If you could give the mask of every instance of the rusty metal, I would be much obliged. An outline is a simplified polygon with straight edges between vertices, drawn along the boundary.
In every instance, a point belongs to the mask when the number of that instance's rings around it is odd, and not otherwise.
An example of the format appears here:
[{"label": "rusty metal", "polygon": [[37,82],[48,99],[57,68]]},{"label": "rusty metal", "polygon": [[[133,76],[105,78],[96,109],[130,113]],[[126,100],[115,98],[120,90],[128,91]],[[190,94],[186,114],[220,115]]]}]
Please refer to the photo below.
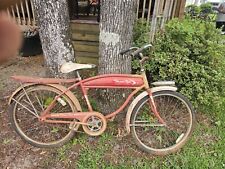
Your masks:
[{"label": "rusty metal", "polygon": [[33,86],[35,84],[30,83],[28,84],[24,84],[17,88],[12,94],[9,99],[8,104],[9,106],[11,104],[13,100],[22,90],[22,88],[25,88],[29,86]]},{"label": "rusty metal", "polygon": [[149,102],[150,107],[154,114],[156,116],[160,123],[165,124],[166,124],[164,120],[161,118],[160,114],[157,110],[153,97],[151,89],[147,89],[148,95],[149,93],[149,99],[150,97]]},{"label": "rusty metal", "polygon": [[[129,107],[126,114],[126,122],[125,122],[127,133],[130,133],[130,128],[131,116],[136,105],[136,103],[137,105],[139,101],[145,97],[148,96],[148,92],[146,91],[144,91],[138,95],[132,102],[129,106]],[[177,88],[173,86],[159,86],[151,88],[151,91],[152,93],[160,91],[177,91]]]},{"label": "rusty metal", "polygon": [[[151,98],[149,102],[150,103],[150,107],[162,125],[166,125],[163,120],[158,113],[152,96],[152,92],[158,89],[165,89],[162,87],[157,87],[150,89],[145,72],[146,71],[142,70],[141,75],[119,74],[113,74],[101,75],[84,79],[79,78],[73,79],[64,79],[44,78],[40,78],[21,76],[13,76],[12,78],[18,81],[29,84],[24,84],[13,93],[11,99],[19,93],[27,88],[37,85],[45,85],[53,87],[62,92],[55,97],[53,101],[49,104],[47,108],[42,111],[39,120],[43,122],[50,123],[64,123],[73,125],[77,126],[82,125],[85,132],[90,135],[95,136],[102,134],[104,132],[107,125],[107,120],[114,118],[118,114],[123,111],[129,103],[132,98],[140,91],[144,89],[145,91],[133,101],[128,110],[126,121],[126,126],[128,134],[130,130],[130,119],[133,109],[140,99],[147,95]],[[90,103],[88,96],[88,90],[91,89],[113,89],[117,88],[124,89],[133,89],[125,101],[116,111],[109,114],[105,116],[98,112],[94,112]],[[65,113],[67,112],[59,113],[51,113],[51,110],[54,106],[58,99],[64,95],[68,96],[76,107],[78,112],[73,112]],[[88,107],[88,112],[82,112],[82,110],[79,101],[71,91],[72,89],[80,87],[83,96]],[[91,117],[95,117],[99,119],[104,126],[97,131],[92,131],[89,124],[86,121]],[[59,84],[62,83],[74,83],[67,88]],[[169,87],[164,88],[169,90]]]},{"label": "rusty metal", "polygon": [[101,75],[97,76],[82,80],[81,82],[84,84],[84,87],[89,88],[115,88],[123,88],[136,89],[136,88],[141,86],[144,84],[143,81],[143,76],[139,75],[119,74],[109,74],[105,75]]},{"label": "rusty metal", "polygon": [[31,110],[22,104],[18,101],[16,99],[12,98],[13,102],[14,101],[28,111],[36,117],[39,118],[39,117],[36,113],[36,112],[31,111]]},{"label": "rusty metal", "polygon": [[44,120],[47,119],[76,119],[80,121],[80,122],[84,122],[84,119],[89,116],[94,115],[99,112],[71,112],[69,113],[52,113],[40,116],[40,118]]},{"label": "rusty metal", "polygon": [[[45,84],[45,85],[53,87],[57,89],[63,93],[60,96],[64,94],[69,97],[75,106],[78,112],[81,112],[82,110],[81,106],[78,100],[72,92],[65,87],[59,84]],[[10,105],[12,102],[14,97],[15,98],[23,89],[24,88],[32,87],[33,86],[38,85],[40,84],[31,83],[27,83],[25,84],[24,84],[15,90],[11,96],[8,103]]]},{"label": "rusty metal", "polygon": [[[97,112],[92,113],[94,114],[85,117],[84,122],[84,123],[88,123],[88,125],[84,125],[82,126],[85,133],[91,136],[98,136],[104,133],[105,129],[106,131],[107,123],[106,118],[101,114]],[[95,120],[96,117],[99,121],[96,122],[96,118]],[[90,118],[93,121],[89,121]],[[99,123],[101,124],[99,127]]]},{"label": "rusty metal", "polygon": [[27,93],[24,87],[22,89],[26,96],[28,100],[34,111],[37,116],[38,116],[38,113],[36,109],[30,99],[30,98]]},{"label": "rusty metal", "polygon": [[121,107],[114,112],[107,115],[106,114],[106,119],[110,119],[114,117],[124,109],[128,104],[133,96],[139,92],[140,90],[144,88],[144,86],[142,86],[140,87],[135,90],[128,96],[126,100]]},{"label": "rusty metal", "polygon": [[[75,123],[73,121],[59,120],[47,120],[41,121],[40,119],[41,122],[46,123],[59,124],[73,124]],[[75,124],[79,126],[82,125],[89,125],[87,123],[77,122]]]},{"label": "rusty metal", "polygon": [[70,83],[74,83],[80,80],[76,78],[74,79],[67,79],[51,78],[44,78],[36,77],[20,76],[12,76],[11,78],[17,81],[24,83],[29,83],[44,84],[55,84]]}]

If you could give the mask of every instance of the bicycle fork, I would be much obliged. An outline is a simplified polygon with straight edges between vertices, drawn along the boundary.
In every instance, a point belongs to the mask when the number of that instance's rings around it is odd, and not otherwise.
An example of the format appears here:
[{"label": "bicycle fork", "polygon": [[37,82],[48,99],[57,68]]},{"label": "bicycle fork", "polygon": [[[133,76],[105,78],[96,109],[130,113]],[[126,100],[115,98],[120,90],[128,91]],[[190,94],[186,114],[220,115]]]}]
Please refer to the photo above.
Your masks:
[{"label": "bicycle fork", "polygon": [[150,100],[149,98],[149,104],[151,109],[156,117],[159,121],[161,123],[164,125],[166,125],[165,121],[161,118],[160,114],[157,110],[157,107],[156,107],[154,99],[150,88],[148,89],[147,90]]}]

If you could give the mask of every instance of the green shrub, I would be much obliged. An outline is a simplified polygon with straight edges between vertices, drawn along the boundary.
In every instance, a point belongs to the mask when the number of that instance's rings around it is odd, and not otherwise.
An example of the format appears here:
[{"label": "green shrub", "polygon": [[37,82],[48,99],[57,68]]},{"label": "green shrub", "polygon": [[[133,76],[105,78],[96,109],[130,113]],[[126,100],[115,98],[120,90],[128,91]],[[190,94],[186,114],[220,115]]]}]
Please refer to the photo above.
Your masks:
[{"label": "green shrub", "polygon": [[185,12],[186,10],[186,18],[199,19],[206,21],[214,21],[215,17],[215,12],[213,11],[211,3],[204,3],[199,6],[193,5],[191,5],[187,6]]},{"label": "green shrub", "polygon": [[186,14],[187,15],[188,15],[192,17],[198,16],[200,14],[200,10],[201,10],[199,6],[192,4],[193,5],[188,5],[185,10]]},{"label": "green shrub", "polygon": [[212,4],[210,3],[203,3],[205,4],[201,4],[200,7],[200,13],[205,14],[205,15],[213,13],[212,6]]},{"label": "green shrub", "polygon": [[186,19],[182,20],[174,19],[167,24],[165,28],[165,32],[158,33],[155,39],[154,45],[154,49],[151,54],[151,60],[145,66],[150,73],[152,81],[167,80],[174,80],[179,88],[179,91],[189,98],[195,106],[203,111],[213,111],[208,108],[214,108],[215,104],[219,105],[221,95],[224,93],[225,57],[224,39],[219,30],[215,28],[214,24],[204,22],[197,20]]},{"label": "green shrub", "polygon": [[146,21],[145,19],[140,19],[138,20],[137,20],[134,26],[134,28],[133,32],[134,32],[133,36],[133,40],[134,44],[133,46],[137,46],[140,47],[144,44],[147,44],[149,41],[149,37],[150,27]]}]

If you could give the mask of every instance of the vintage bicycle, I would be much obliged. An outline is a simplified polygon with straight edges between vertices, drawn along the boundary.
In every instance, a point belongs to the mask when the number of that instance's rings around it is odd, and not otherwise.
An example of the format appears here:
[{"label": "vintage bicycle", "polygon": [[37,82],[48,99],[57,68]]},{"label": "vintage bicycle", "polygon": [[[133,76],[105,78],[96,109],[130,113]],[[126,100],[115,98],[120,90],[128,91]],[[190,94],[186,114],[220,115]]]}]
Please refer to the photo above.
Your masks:
[{"label": "vintage bicycle", "polygon": [[[131,56],[140,58],[140,73],[135,75],[127,74],[110,74],[94,76],[86,79],[82,79],[78,71],[80,70],[94,68],[96,65],[88,64],[81,64],[70,62],[63,64],[61,68],[62,73],[77,72],[77,78],[71,79],[49,78],[44,78],[20,76],[12,76],[13,79],[21,83],[21,85],[11,96],[9,102],[10,112],[9,116],[13,127],[20,137],[32,145],[43,148],[58,147],[64,144],[72,138],[76,132],[83,132],[91,136],[99,136],[104,133],[107,127],[107,122],[112,119],[128,106],[125,122],[126,133],[131,133],[136,144],[144,151],[156,155],[165,155],[177,151],[186,143],[192,132],[195,120],[193,107],[189,101],[182,95],[176,91],[175,82],[171,81],[163,81],[150,84],[148,82],[143,64],[149,57],[144,57],[142,53],[144,49],[150,48],[152,45],[148,44],[141,48],[133,47],[120,53],[122,55],[130,52]],[[130,89],[131,92],[124,102],[116,111],[104,116],[101,112],[94,111],[89,99],[88,91],[92,89]],[[84,112],[78,98],[72,91],[80,90],[88,108]],[[68,88],[61,84],[69,86]]]}]

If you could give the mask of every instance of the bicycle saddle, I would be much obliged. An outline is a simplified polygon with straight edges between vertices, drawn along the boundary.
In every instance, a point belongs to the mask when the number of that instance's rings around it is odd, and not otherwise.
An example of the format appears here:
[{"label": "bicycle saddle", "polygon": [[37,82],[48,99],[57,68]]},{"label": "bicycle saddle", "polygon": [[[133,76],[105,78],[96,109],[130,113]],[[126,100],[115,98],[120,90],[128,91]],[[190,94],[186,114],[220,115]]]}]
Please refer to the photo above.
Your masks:
[{"label": "bicycle saddle", "polygon": [[65,63],[61,66],[60,72],[61,71],[63,73],[69,73],[73,71],[84,69],[89,69],[94,68],[97,66],[93,64],[80,64],[71,62],[67,62]]}]

